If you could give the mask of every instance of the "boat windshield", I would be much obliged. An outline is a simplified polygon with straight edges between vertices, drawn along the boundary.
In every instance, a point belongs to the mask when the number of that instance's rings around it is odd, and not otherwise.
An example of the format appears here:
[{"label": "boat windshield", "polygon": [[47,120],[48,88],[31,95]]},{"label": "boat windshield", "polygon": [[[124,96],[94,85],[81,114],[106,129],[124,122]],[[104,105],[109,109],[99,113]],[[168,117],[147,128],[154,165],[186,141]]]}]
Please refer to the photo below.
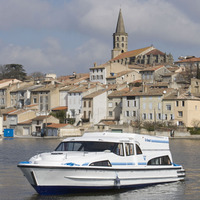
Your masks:
[{"label": "boat windshield", "polygon": [[107,150],[116,154],[119,155],[123,156],[124,155],[123,148],[123,144],[121,143],[106,142],[90,141],[72,141],[68,142],[61,142],[57,148],[56,147],[55,151],[79,151],[96,152],[101,152]]}]

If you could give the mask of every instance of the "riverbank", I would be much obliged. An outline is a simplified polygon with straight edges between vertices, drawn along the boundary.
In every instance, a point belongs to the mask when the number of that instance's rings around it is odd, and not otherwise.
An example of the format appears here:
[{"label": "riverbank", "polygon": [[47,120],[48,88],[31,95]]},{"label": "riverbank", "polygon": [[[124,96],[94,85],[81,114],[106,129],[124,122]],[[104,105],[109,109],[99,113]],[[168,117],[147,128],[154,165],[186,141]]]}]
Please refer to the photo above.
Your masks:
[{"label": "riverbank", "polygon": [[[166,132],[146,132],[145,134],[143,133],[137,133],[139,134],[150,135],[167,137],[170,139],[200,139],[200,135],[195,135],[187,134],[183,132],[181,133],[182,132],[175,133],[173,137],[170,136],[170,133]],[[36,136],[24,136],[14,135],[13,139],[14,138],[25,139],[63,139],[67,137],[68,136],[63,137],[53,136],[46,136],[42,137]],[[10,137],[3,137],[1,134],[0,136],[0,140],[5,138],[5,139]],[[69,137],[71,137],[70,135]],[[11,136],[10,138],[12,138]]]}]

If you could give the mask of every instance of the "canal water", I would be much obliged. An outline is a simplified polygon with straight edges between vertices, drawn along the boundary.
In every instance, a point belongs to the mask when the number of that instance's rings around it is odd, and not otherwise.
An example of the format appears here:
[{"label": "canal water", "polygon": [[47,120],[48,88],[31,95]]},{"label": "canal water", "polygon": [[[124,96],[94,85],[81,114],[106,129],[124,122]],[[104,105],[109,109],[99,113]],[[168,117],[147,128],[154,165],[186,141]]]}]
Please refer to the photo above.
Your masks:
[{"label": "canal water", "polygon": [[186,171],[186,178],[184,182],[171,183],[167,184],[153,186],[142,189],[123,192],[109,192],[91,193],[82,195],[48,196],[44,196],[38,195],[17,167],[17,164],[21,161],[25,161],[35,154],[52,150],[56,148],[60,141],[59,139],[23,139],[16,138],[12,139],[6,139],[0,140],[0,200],[70,200],[76,200],[74,199],[83,200],[122,200],[136,199],[145,200],[188,200],[190,199],[195,200],[200,199],[200,158],[199,154],[200,148],[200,140],[184,139],[174,139],[170,140],[170,146],[172,153],[174,162],[183,165]]}]

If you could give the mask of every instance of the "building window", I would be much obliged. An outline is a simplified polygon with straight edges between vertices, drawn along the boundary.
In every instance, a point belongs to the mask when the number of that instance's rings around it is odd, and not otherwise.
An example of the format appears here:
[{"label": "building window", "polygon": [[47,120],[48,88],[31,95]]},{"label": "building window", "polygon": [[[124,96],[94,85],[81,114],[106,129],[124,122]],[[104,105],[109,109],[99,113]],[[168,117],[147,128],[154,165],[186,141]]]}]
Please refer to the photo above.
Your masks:
[{"label": "building window", "polygon": [[84,107],[86,107],[86,101],[84,101]]},{"label": "building window", "polygon": [[143,119],[146,120],[146,113],[143,113]]},{"label": "building window", "polygon": [[109,108],[112,108],[112,102],[109,102],[108,105]]},{"label": "building window", "polygon": [[40,96],[40,103],[43,103],[43,98],[44,97]]},{"label": "building window", "polygon": [[149,108],[151,111],[152,107],[152,103],[149,103]]},{"label": "building window", "polygon": [[183,126],[185,124],[181,121],[178,121],[178,126]]},{"label": "building window", "polygon": [[167,114],[165,114],[165,120],[167,120]]},{"label": "building window", "polygon": [[169,104],[170,105],[166,105],[166,109],[169,110],[171,110],[171,105]]},{"label": "building window", "polygon": [[33,103],[37,103],[37,98],[33,98]]},{"label": "building window", "polygon": [[129,117],[129,111],[126,111],[126,116]]},{"label": "building window", "polygon": [[133,117],[136,117],[136,111],[133,111]]},{"label": "building window", "polygon": [[183,100],[182,102],[182,107],[186,106],[185,105],[185,102]]},{"label": "building window", "polygon": [[178,111],[178,115],[179,117],[183,117],[183,111]]},{"label": "building window", "polygon": [[161,110],[161,103],[158,103],[158,110]]},{"label": "building window", "polygon": [[174,119],[174,115],[172,114],[170,114],[170,119],[173,120]]},{"label": "building window", "polygon": [[46,104],[45,107],[46,111],[48,111],[48,104]]},{"label": "building window", "polygon": [[151,112],[149,115],[149,119],[152,120],[153,118],[153,114]]},{"label": "building window", "polygon": [[86,119],[86,111],[84,111],[84,119]]},{"label": "building window", "polygon": [[109,117],[112,117],[112,113],[113,115],[112,111],[109,111]]},{"label": "building window", "polygon": [[179,103],[180,102],[176,101],[176,105],[178,108],[179,104]]},{"label": "building window", "polygon": [[161,113],[158,113],[158,119],[161,120]]},{"label": "building window", "polygon": [[137,105],[135,100],[134,103],[134,107],[138,106]]},{"label": "building window", "polygon": [[48,103],[48,96],[45,96],[45,103]]},{"label": "building window", "polygon": [[91,101],[89,101],[89,107],[91,107]]},{"label": "building window", "polygon": [[127,107],[130,107],[130,101],[127,101]]}]

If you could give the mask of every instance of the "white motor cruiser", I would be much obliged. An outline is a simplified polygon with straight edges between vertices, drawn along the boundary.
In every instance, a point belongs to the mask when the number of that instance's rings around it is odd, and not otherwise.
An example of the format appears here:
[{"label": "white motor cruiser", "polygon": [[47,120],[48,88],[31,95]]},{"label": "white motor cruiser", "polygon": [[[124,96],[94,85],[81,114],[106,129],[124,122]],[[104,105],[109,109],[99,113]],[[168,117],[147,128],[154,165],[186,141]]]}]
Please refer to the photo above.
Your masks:
[{"label": "white motor cruiser", "polygon": [[185,175],[185,171],[182,166],[174,164],[172,158],[169,147],[169,141],[168,137],[160,137],[137,134],[125,133],[99,132],[93,133],[86,133],[81,137],[73,137],[63,140],[53,152],[39,154],[32,157],[29,161],[21,162],[18,165],[29,182],[39,194],[45,194],[49,195],[54,194],[66,194],[75,192],[75,193],[94,190],[115,189],[134,189],[156,184],[174,182],[184,180]]}]

